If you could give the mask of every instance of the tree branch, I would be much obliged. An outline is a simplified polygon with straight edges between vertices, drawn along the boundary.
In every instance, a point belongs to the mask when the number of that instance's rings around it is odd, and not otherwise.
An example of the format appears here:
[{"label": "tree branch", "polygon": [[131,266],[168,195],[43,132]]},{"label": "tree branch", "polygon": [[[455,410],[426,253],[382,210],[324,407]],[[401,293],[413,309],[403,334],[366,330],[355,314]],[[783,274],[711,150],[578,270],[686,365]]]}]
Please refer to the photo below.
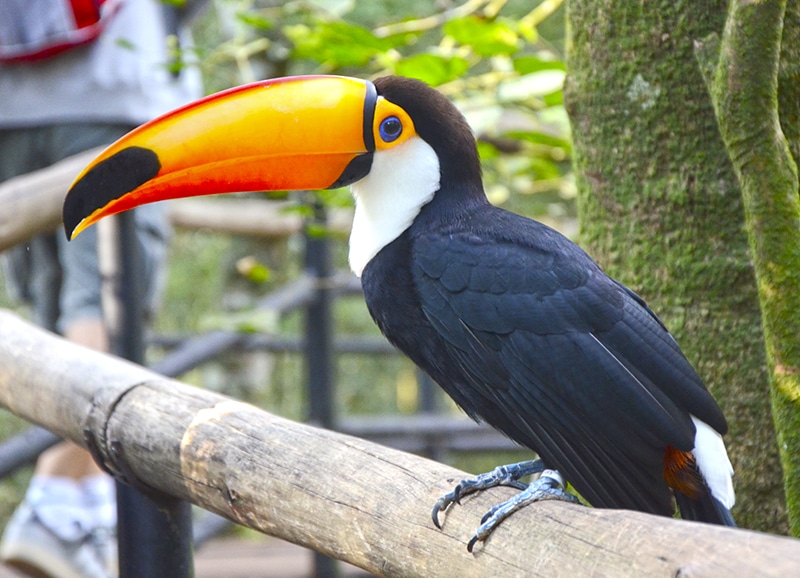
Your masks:
[{"label": "tree branch", "polygon": [[787,4],[783,27],[780,62],[778,77],[778,89],[779,111],[781,126],[786,137],[795,163],[800,165],[800,0],[790,0]]},{"label": "tree branch", "polygon": [[[719,46],[719,61],[714,68],[709,88],[721,132],[742,189],[749,242],[755,267],[768,361],[771,372],[772,405],[783,469],[790,523],[793,535],[800,536],[800,338],[800,202],[797,167],[781,127],[778,99],[782,32],[787,0],[766,0],[759,2],[736,0],[731,3],[725,29]],[[702,70],[709,71],[707,49],[698,54]],[[792,0],[791,14],[797,15],[796,0]]]},{"label": "tree branch", "polygon": [[726,577],[732,575],[787,576],[800,574],[800,543],[792,539],[623,511],[601,510],[547,501],[524,509],[505,521],[473,556],[464,547],[483,514],[492,505],[514,493],[506,487],[468,498],[447,512],[443,532],[434,528],[429,515],[435,499],[466,474],[437,463],[355,438],[292,422],[231,399],[176,382],[124,361],[71,344],[0,310],[0,403],[22,417],[95,449],[108,469],[128,475],[128,481],[188,500],[247,526],[333,556],[383,576],[577,576],[594,575],[675,577],[691,570],[692,576]]}]

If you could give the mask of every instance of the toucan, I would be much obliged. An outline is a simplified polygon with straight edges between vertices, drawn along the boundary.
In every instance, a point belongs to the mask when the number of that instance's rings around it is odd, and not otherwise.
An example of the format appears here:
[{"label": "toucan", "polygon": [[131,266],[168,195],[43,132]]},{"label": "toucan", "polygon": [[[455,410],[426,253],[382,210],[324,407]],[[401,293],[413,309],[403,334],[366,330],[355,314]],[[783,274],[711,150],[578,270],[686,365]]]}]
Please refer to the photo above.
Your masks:
[{"label": "toucan", "polygon": [[[370,80],[332,76],[307,76],[267,80],[231,89],[184,106],[134,130],[109,147],[81,173],[66,196],[62,215],[69,238],[103,217],[150,202],[179,197],[245,191],[320,189],[349,186],[356,204],[349,246],[349,265],[360,278],[370,314],[388,340],[431,376],[471,418],[486,422],[539,457],[463,481],[434,504],[432,520],[439,527],[439,514],[465,494],[503,483],[524,491],[489,511],[467,547],[485,539],[498,523],[518,508],[541,499],[574,500],[567,483],[590,505],[673,516],[676,505],[684,519],[734,526],[732,470],[722,437],[728,429],[722,412],[662,322],[637,294],[609,276],[577,245],[548,226],[492,205],[485,195],[475,137],[464,117],[447,98],[421,81],[393,76]],[[542,476],[525,486],[519,477],[538,473]]]}]

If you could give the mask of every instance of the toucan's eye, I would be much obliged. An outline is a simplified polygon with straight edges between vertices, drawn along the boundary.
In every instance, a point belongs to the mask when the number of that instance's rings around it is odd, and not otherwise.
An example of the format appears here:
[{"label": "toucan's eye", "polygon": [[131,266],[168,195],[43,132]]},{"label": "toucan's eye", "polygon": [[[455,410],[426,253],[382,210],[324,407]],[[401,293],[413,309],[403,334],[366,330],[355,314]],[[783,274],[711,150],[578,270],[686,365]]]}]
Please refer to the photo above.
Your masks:
[{"label": "toucan's eye", "polygon": [[382,140],[387,143],[390,143],[396,140],[402,133],[403,128],[400,120],[394,116],[389,116],[380,123],[379,129],[379,133]]}]

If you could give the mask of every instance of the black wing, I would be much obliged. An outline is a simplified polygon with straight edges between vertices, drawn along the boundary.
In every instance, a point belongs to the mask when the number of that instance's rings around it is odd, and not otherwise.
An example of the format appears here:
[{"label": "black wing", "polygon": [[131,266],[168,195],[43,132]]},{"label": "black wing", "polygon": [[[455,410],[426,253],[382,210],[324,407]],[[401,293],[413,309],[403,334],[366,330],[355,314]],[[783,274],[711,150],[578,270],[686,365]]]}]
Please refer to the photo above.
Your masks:
[{"label": "black wing", "polygon": [[588,501],[598,507],[628,508],[663,514],[672,513],[670,493],[663,479],[664,448],[668,444],[685,451],[693,449],[695,429],[689,414],[693,414],[724,434],[726,426],[720,411],[664,326],[635,294],[603,273],[583,251],[559,234],[541,224],[504,212],[491,211],[478,222],[471,222],[468,230],[421,234],[414,238],[411,258],[413,280],[424,315],[440,338],[438,346],[421,351],[417,360],[472,417],[477,416],[538,453],[550,467],[558,468]]}]

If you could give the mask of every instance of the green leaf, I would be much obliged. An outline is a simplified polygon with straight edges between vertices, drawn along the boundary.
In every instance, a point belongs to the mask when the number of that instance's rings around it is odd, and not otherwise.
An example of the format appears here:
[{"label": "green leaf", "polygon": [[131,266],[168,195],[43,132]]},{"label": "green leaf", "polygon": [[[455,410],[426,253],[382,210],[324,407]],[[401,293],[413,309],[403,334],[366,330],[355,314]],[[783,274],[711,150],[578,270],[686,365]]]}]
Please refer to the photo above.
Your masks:
[{"label": "green leaf", "polygon": [[305,225],[305,231],[308,236],[312,238],[323,238],[327,236],[329,232],[327,228],[324,224],[310,222]]},{"label": "green leaf", "polygon": [[560,106],[564,104],[563,97],[563,90],[559,90],[552,93],[543,96],[543,100],[547,107],[551,107]]},{"label": "green leaf", "polygon": [[299,203],[297,204],[289,205],[282,208],[281,213],[285,214],[294,215],[299,215],[305,218],[309,218],[313,216],[313,208],[311,205],[303,203]]},{"label": "green leaf", "polygon": [[217,313],[204,315],[199,324],[199,329],[206,331],[215,330],[232,331],[244,333],[275,333],[279,322],[279,316],[277,312],[273,310],[252,310],[230,313]]},{"label": "green leaf", "polygon": [[365,66],[374,55],[384,52],[392,48],[393,44],[391,40],[378,38],[370,31],[365,28],[339,21],[330,23],[320,22],[311,27],[304,25],[286,26],[283,33],[295,44],[293,57],[310,59],[336,67],[350,67]]},{"label": "green leaf", "polygon": [[353,207],[354,202],[351,194],[350,193],[349,187],[340,187],[340,188],[315,191],[315,195],[326,207],[338,208]]},{"label": "green leaf", "polygon": [[239,12],[236,16],[238,20],[249,26],[262,30],[270,30],[273,26],[273,22],[269,19],[262,16],[256,13],[250,12]]},{"label": "green leaf", "polygon": [[500,151],[491,143],[480,140],[476,141],[480,160],[484,162],[496,159],[501,155]]},{"label": "green leaf", "polygon": [[271,276],[271,272],[268,267],[253,256],[251,255],[239,259],[236,264],[237,272],[250,281],[259,284],[267,282]]},{"label": "green leaf", "polygon": [[115,42],[115,44],[123,49],[132,51],[136,50],[136,45],[132,42],[122,37],[118,37]]},{"label": "green leaf", "polygon": [[444,32],[462,45],[470,46],[480,56],[488,57],[503,54],[510,54],[516,52],[520,45],[520,38],[516,31],[510,26],[501,20],[487,20],[473,15],[449,21],[444,27]]},{"label": "green leaf", "polygon": [[458,57],[447,57],[431,54],[418,54],[401,60],[396,64],[395,69],[396,74],[421,80],[432,86],[437,86],[456,79],[463,75],[469,68],[469,64],[466,59]]},{"label": "green leaf", "polygon": [[545,145],[550,147],[559,148],[569,151],[571,148],[570,140],[546,133],[537,131],[509,131],[505,136],[538,145]]},{"label": "green leaf", "polygon": [[556,178],[562,175],[558,165],[554,161],[540,157],[533,156],[529,158],[529,166],[523,173],[529,175],[536,180],[547,180]]},{"label": "green leaf", "polygon": [[513,66],[515,71],[520,75],[524,75],[545,70],[557,70],[566,71],[566,67],[563,61],[550,57],[543,57],[526,55],[513,58]]}]

